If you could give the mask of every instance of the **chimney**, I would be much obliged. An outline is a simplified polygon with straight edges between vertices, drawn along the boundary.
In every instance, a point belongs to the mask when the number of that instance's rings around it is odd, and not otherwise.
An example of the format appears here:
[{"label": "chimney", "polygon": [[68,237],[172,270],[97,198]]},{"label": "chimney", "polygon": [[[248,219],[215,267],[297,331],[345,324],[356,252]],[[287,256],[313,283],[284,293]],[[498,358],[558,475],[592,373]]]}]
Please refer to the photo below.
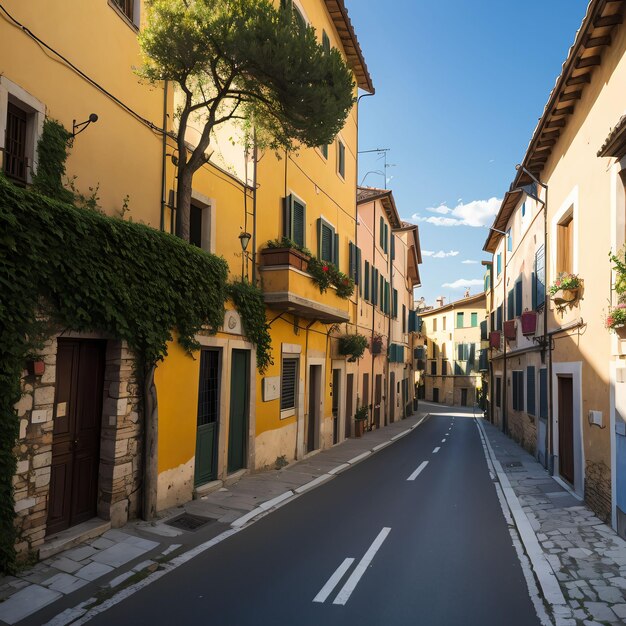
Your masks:
[{"label": "chimney", "polygon": [[442,307],[444,304],[445,297],[441,296],[437,298],[436,301],[438,307]]},{"label": "chimney", "polygon": [[469,298],[470,296],[470,289],[468,288],[465,293],[465,298]]}]

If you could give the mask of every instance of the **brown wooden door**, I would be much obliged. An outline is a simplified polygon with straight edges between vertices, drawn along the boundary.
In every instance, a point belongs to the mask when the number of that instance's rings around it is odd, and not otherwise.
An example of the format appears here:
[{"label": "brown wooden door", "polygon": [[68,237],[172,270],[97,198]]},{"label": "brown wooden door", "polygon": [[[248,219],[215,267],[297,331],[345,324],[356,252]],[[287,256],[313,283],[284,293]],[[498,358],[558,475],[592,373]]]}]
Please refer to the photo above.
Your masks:
[{"label": "brown wooden door", "polygon": [[317,449],[317,434],[319,431],[319,412],[321,397],[321,365],[311,365],[309,369],[309,391],[308,412],[307,435],[306,448],[307,452],[311,452]]},{"label": "brown wooden door", "polygon": [[59,340],[58,344],[51,476],[47,528],[47,533],[52,534],[96,516],[98,474],[100,455],[100,440],[104,368],[105,342],[81,340]]},{"label": "brown wooden door", "polygon": [[354,374],[347,374],[346,383],[346,404],[345,427],[345,438],[349,438],[351,435],[351,426],[354,416],[353,398],[354,386]]},{"label": "brown wooden door", "polygon": [[377,428],[380,428],[381,407],[382,395],[382,375],[377,373],[375,380],[375,389],[374,412],[374,421]]},{"label": "brown wooden door", "polygon": [[389,418],[391,423],[393,423],[395,418],[396,393],[395,372],[390,372],[390,382],[389,405]]},{"label": "brown wooden door", "polygon": [[573,430],[573,383],[572,378],[566,377],[558,377],[558,414],[559,452],[559,474],[573,485],[574,481],[574,453]]}]

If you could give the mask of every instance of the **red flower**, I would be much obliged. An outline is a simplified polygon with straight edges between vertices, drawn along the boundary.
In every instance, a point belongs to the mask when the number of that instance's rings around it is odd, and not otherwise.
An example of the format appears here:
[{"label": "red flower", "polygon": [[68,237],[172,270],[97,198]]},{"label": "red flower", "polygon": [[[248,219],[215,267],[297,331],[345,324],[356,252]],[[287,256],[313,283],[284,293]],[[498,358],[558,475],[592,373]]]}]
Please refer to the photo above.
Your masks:
[{"label": "red flower", "polygon": [[322,272],[327,272],[329,271],[329,267],[327,266],[323,266],[322,270],[324,271]]}]

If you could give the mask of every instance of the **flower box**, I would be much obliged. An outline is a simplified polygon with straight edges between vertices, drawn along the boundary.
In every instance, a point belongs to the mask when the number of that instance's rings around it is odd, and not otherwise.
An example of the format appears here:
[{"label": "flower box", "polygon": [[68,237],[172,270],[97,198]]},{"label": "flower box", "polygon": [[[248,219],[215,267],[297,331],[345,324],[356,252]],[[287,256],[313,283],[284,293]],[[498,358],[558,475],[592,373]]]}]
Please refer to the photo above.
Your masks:
[{"label": "flower box", "polygon": [[521,316],[521,320],[522,334],[526,336],[527,335],[533,335],[536,333],[537,323],[537,313],[534,311],[524,311]]},{"label": "flower box", "polygon": [[262,263],[265,267],[286,265],[302,271],[307,271],[310,257],[302,252],[294,248],[268,248],[261,250]]},{"label": "flower box", "polygon": [[489,335],[489,344],[491,348],[500,349],[501,343],[501,332],[499,331],[491,331]]},{"label": "flower box", "polygon": [[509,320],[504,322],[503,327],[505,339],[510,340],[515,340],[517,335],[516,332],[517,331],[516,320]]},{"label": "flower box", "polygon": [[579,295],[579,288],[575,288],[571,289],[561,289],[557,291],[552,295],[552,299],[554,303],[558,306],[569,304],[574,302],[578,299]]},{"label": "flower box", "polygon": [[372,355],[378,355],[382,353],[383,345],[383,339],[381,335],[377,335],[371,338],[370,345],[370,351]]}]

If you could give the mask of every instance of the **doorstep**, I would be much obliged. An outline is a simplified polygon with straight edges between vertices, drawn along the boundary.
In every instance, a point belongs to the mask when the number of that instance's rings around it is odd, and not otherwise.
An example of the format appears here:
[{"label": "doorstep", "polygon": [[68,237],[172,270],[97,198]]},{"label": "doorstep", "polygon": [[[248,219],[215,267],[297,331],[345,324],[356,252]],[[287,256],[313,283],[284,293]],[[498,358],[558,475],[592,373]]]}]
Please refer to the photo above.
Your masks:
[{"label": "doorstep", "polygon": [[201,498],[221,488],[224,484],[222,480],[216,480],[198,486],[194,488],[193,493],[193,499],[196,500]]},{"label": "doorstep", "polygon": [[46,540],[39,550],[39,559],[44,560],[72,547],[99,536],[111,529],[111,522],[100,518],[95,517],[87,521],[50,536],[46,538]]},{"label": "doorstep", "polygon": [[227,475],[223,482],[224,482],[224,486],[230,486],[236,483],[247,474],[249,473],[249,470],[245,468],[239,470]]}]

